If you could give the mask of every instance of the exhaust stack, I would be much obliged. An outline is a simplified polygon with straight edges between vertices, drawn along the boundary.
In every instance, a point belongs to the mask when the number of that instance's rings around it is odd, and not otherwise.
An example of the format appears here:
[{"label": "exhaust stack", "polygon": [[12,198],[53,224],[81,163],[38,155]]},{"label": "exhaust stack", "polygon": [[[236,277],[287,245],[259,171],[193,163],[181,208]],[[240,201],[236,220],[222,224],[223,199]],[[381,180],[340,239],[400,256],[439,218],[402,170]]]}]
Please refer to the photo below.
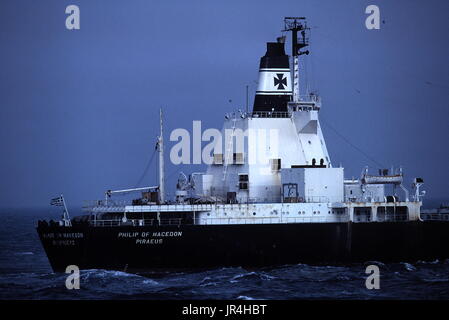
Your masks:
[{"label": "exhaust stack", "polygon": [[265,112],[287,112],[287,104],[292,98],[292,88],[289,61],[289,57],[285,53],[285,37],[279,37],[277,42],[267,42],[267,50],[264,56],[260,59],[259,78],[258,86],[254,102],[253,111],[254,113]]}]

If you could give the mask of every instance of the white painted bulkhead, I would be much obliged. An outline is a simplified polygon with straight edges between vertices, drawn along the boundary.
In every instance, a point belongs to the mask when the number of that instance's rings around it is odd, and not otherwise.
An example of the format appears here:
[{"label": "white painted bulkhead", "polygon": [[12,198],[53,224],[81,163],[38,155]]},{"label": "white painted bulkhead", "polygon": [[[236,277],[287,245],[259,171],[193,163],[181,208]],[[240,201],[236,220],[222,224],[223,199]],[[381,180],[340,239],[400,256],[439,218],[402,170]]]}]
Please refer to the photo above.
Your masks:
[{"label": "white painted bulkhead", "polygon": [[[236,192],[238,202],[281,202],[281,170],[273,170],[271,162],[275,159],[280,159],[282,168],[289,168],[296,165],[312,165],[314,159],[317,166],[322,161],[325,166],[331,167],[330,159],[317,117],[316,111],[293,111],[291,117],[278,118],[272,117],[238,117],[227,119],[222,130],[223,141],[221,142],[223,163],[209,165],[207,174],[212,176],[210,187],[208,194],[226,199],[228,192]],[[239,187],[239,174],[248,174],[248,190],[242,191]],[[233,163],[233,153],[243,153],[243,163]]]}]

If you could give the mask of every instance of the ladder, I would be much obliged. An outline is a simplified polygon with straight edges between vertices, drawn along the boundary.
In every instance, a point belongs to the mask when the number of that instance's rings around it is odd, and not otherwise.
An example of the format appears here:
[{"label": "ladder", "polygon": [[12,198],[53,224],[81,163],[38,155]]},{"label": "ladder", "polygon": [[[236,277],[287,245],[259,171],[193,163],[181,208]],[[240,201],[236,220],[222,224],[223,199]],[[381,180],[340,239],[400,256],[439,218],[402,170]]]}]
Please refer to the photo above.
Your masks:
[{"label": "ladder", "polygon": [[[234,117],[232,120],[232,132],[228,142],[227,147],[225,153],[225,157],[223,165],[223,179],[221,180],[225,181],[226,180],[227,168],[229,163],[233,156],[233,142],[235,134],[236,124],[237,119]],[[225,133],[225,137],[226,139],[226,135]]]}]

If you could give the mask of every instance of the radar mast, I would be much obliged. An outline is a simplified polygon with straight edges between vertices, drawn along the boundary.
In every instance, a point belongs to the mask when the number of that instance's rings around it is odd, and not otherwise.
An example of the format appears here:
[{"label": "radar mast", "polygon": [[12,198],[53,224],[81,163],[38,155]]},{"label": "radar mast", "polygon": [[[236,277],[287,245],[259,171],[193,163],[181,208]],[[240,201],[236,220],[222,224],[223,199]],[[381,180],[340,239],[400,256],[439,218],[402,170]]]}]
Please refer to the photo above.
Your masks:
[{"label": "radar mast", "polygon": [[294,71],[293,74],[293,103],[300,103],[299,78],[299,56],[304,54],[308,55],[310,51],[300,51],[309,45],[309,40],[306,36],[306,30],[310,30],[306,24],[305,17],[284,17],[284,28],[283,32],[291,31],[292,37],[292,54]]}]

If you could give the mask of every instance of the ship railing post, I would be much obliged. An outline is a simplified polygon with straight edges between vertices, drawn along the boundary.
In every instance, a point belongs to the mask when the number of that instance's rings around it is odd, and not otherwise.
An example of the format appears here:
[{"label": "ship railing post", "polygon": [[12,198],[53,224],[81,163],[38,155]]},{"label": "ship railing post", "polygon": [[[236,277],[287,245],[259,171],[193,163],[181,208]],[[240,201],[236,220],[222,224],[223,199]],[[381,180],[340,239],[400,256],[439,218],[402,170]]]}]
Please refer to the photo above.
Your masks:
[{"label": "ship railing post", "polygon": [[71,226],[71,223],[67,207],[65,201],[65,200],[62,194],[61,193],[61,198],[63,202],[64,208],[63,217],[64,225],[67,226]]}]

